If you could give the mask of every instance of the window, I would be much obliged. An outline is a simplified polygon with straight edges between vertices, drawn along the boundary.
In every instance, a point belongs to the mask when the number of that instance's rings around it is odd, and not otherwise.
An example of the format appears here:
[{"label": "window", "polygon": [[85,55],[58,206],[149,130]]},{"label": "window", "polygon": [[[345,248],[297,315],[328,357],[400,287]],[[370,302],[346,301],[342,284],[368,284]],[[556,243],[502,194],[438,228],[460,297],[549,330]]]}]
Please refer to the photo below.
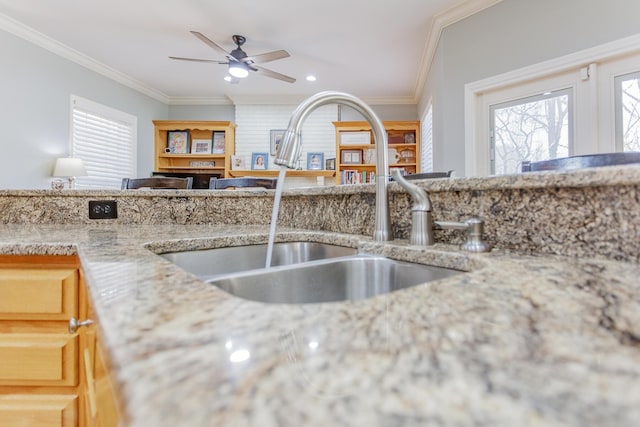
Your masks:
[{"label": "window", "polygon": [[491,170],[493,174],[506,174],[520,172],[522,162],[526,160],[537,161],[569,156],[571,139],[572,95],[572,89],[564,89],[490,106],[491,152]]},{"label": "window", "polygon": [[433,172],[433,123],[432,104],[430,103],[426,112],[426,114],[421,123],[421,147],[420,172]]},{"label": "window", "polygon": [[598,46],[465,85],[465,176],[481,176],[519,172],[519,162],[526,160],[534,161],[566,156],[624,151],[640,151],[640,36],[636,35]]},{"label": "window", "polygon": [[71,95],[71,156],[83,159],[89,176],[77,177],[76,187],[80,189],[120,189],[122,177],[136,177],[136,141],[137,117],[128,114],[82,98]]},{"label": "window", "polygon": [[615,116],[616,148],[620,151],[640,151],[640,72],[637,72],[620,76],[615,78],[615,106],[616,112]]}]

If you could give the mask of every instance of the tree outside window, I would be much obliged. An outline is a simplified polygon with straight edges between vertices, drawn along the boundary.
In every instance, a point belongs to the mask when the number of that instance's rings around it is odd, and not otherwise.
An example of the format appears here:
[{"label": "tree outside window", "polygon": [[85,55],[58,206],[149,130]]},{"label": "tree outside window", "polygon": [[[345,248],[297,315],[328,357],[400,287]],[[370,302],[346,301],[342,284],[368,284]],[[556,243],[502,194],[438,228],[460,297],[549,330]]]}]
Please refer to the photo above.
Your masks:
[{"label": "tree outside window", "polygon": [[493,174],[507,174],[520,172],[522,161],[538,161],[568,156],[571,137],[570,111],[571,107],[571,89],[564,89],[491,106],[493,154]]}]

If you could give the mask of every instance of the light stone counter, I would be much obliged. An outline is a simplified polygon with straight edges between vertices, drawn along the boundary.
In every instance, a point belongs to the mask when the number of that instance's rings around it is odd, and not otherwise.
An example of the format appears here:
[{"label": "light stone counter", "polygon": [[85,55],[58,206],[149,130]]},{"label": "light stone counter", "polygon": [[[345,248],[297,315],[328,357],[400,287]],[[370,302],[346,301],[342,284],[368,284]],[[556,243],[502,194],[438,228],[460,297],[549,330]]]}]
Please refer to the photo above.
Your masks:
[{"label": "light stone counter", "polygon": [[[640,264],[612,260],[523,255],[498,251],[485,255],[466,255],[443,243],[428,249],[411,247],[401,240],[382,245],[362,236],[279,228],[280,239],[332,242],[403,259],[465,269],[468,273],[362,301],[303,305],[269,305],[235,298],[195,278],[148,250],[189,249],[266,242],[266,226],[237,225],[7,224],[0,227],[0,253],[79,254],[113,368],[113,374],[125,403],[127,426],[472,426],[640,426]],[[238,350],[249,351],[249,359],[234,363],[229,357]]]}]

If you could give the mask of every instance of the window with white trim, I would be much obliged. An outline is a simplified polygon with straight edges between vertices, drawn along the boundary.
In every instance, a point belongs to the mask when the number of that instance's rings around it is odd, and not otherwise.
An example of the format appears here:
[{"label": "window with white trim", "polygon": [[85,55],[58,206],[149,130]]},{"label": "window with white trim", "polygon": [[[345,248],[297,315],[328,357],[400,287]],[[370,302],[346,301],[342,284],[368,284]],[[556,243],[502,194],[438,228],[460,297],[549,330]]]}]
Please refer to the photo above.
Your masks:
[{"label": "window with white trim", "polygon": [[550,91],[533,96],[490,106],[491,170],[493,174],[506,174],[520,172],[522,161],[537,161],[569,156],[572,139],[572,88]]},{"label": "window with white trim", "polygon": [[120,189],[123,177],[136,177],[137,117],[80,97],[71,95],[71,123],[70,127],[71,141],[71,155],[83,160],[88,176],[77,177],[76,188],[81,189]]},{"label": "window with white trim", "polygon": [[615,77],[615,107],[616,147],[618,151],[640,151],[640,71]]},{"label": "window with white trim", "polygon": [[[518,172],[520,167],[514,166],[519,160],[541,160],[549,158],[620,151],[640,151],[640,34],[545,62],[465,85],[465,176],[479,176]],[[544,100],[545,96],[564,90],[568,94],[566,115],[563,119],[561,129],[562,138],[558,145],[559,151],[548,150],[544,157],[539,149],[537,155],[514,153],[505,164],[500,164],[499,142],[496,138],[497,120],[496,112],[515,113],[508,110],[501,110],[505,105],[517,108],[543,108],[528,101],[537,99]],[[538,118],[527,126],[549,127],[554,121],[556,126],[560,124],[559,117],[547,123],[540,123]],[[524,128],[518,130],[523,137],[542,138]],[[525,124],[514,114],[514,126]],[[517,152],[513,145],[509,149]]]},{"label": "window with white trim", "polygon": [[420,172],[433,172],[433,114],[432,105],[430,102],[426,112],[426,113],[421,122],[421,147]]}]

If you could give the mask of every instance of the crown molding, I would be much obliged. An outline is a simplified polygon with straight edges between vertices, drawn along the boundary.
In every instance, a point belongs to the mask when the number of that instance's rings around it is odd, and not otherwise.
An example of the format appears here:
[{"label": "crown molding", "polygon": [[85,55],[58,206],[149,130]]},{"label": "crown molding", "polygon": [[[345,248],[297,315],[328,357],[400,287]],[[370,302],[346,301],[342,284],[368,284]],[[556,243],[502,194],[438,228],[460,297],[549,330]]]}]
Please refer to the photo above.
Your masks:
[{"label": "crown molding", "polygon": [[427,40],[420,63],[420,67],[416,82],[413,102],[418,103],[423,93],[426,82],[437,47],[443,30],[446,27],[462,20],[494,5],[503,0],[470,0],[462,3],[434,16]]},{"label": "crown molding", "polygon": [[150,97],[166,104],[169,104],[169,97],[163,93],[140,82],[123,73],[118,71],[103,64],[82,53],[71,48],[5,15],[0,13],[0,29],[4,30],[51,52],[119,83],[131,88]]},{"label": "crown molding", "polygon": [[[297,105],[313,94],[313,93],[305,95],[267,95],[259,96],[229,95],[228,97],[234,105]],[[415,105],[414,97],[410,96],[406,96],[404,97],[360,97],[363,101],[371,105]]]},{"label": "crown molding", "polygon": [[169,105],[232,105],[235,103],[228,97],[224,96],[222,97],[169,97],[168,102]]}]

